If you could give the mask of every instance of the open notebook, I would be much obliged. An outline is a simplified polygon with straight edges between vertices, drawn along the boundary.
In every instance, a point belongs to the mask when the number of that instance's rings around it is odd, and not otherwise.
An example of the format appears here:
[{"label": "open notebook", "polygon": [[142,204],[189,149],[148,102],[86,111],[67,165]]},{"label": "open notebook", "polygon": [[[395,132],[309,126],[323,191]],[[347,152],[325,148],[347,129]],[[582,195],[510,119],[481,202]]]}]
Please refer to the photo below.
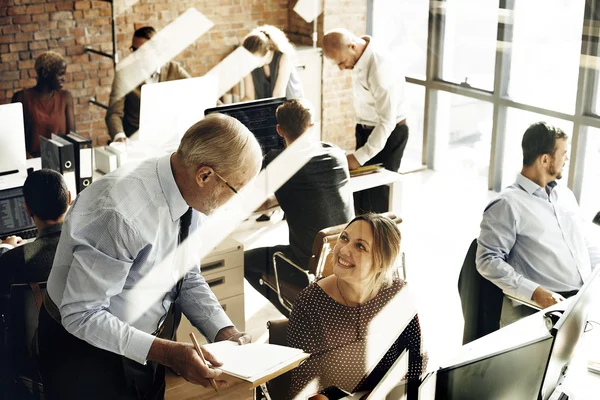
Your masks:
[{"label": "open notebook", "polygon": [[311,355],[299,349],[271,344],[261,343],[253,343],[245,345],[239,345],[232,341],[222,341],[202,346],[209,351],[224,365],[219,368],[226,374],[249,382],[255,387],[276,377],[296,367],[304,360]]}]

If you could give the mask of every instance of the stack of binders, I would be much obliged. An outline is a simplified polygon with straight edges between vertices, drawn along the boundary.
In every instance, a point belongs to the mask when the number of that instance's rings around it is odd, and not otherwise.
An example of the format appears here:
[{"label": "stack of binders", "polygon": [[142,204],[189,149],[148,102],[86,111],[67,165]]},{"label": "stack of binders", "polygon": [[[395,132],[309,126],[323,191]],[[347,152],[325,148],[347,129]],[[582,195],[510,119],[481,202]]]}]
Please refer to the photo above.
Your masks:
[{"label": "stack of binders", "polygon": [[54,170],[62,174],[68,189],[71,193],[72,198],[76,197],[77,191],[75,165],[75,159],[74,146],[68,141],[53,134],[51,140],[40,136],[40,144],[42,167]]},{"label": "stack of binders", "polygon": [[70,142],[74,147],[77,192],[79,193],[92,183],[93,170],[92,139],[80,135],[74,132],[72,132],[66,135],[60,135],[60,137]]}]

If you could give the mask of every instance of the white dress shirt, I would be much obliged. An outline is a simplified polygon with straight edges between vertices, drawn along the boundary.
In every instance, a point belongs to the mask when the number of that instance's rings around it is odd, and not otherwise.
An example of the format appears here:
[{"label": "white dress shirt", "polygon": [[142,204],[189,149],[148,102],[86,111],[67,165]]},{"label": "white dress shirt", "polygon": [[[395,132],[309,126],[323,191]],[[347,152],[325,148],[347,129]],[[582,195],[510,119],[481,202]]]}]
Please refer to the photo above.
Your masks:
[{"label": "white dress shirt", "polygon": [[[94,346],[122,355],[143,364],[154,339],[151,334],[164,319],[175,295],[182,257],[191,257],[194,266],[185,276],[179,299],[183,313],[212,342],[220,329],[233,325],[200,273],[198,258],[182,251],[176,252],[179,232],[179,219],[189,209],[175,182],[170,163],[170,155],[161,158],[148,160],[138,165],[122,167],[96,181],[78,196],[66,217],[47,287],[49,296],[59,308],[63,325],[68,332]],[[170,291],[158,290],[156,284],[143,279],[152,269],[162,271],[156,279],[169,283]],[[197,228],[201,214],[194,210],[190,230],[190,237]],[[166,269],[159,268],[159,263],[165,263]]]},{"label": "white dress shirt", "polygon": [[357,118],[357,124],[362,124],[374,127],[365,145],[358,149],[354,154],[358,162],[362,165],[371,159],[383,149],[396,124],[407,118],[405,95],[405,78],[401,72],[401,65],[388,50],[379,48],[377,43],[370,36],[364,36],[367,45],[363,53],[354,66],[352,73],[354,105]]},{"label": "white dress shirt", "polygon": [[597,243],[591,243],[586,238],[584,221],[581,217],[578,205],[572,192],[565,186],[552,182],[547,187],[549,192],[519,173],[514,184],[510,186],[488,205],[483,214],[477,252],[477,268],[481,275],[491,281],[507,293],[523,299],[530,300],[536,288],[541,286],[554,292],[566,292],[579,289],[596,264],[600,263],[600,248]]}]

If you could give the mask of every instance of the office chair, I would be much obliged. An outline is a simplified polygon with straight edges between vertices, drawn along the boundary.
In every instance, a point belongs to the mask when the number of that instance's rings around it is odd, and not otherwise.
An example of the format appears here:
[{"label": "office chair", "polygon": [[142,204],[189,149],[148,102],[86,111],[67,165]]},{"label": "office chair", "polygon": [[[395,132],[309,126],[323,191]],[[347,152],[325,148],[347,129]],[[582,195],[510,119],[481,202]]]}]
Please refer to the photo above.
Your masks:
[{"label": "office chair", "polygon": [[42,307],[43,297],[46,291],[46,281],[24,284],[15,284],[11,286],[8,318],[7,341],[9,352],[9,359],[12,370],[13,377],[18,386],[27,390],[32,398],[39,399],[43,398],[43,387],[38,365],[37,332],[39,311]]},{"label": "office chair", "polygon": [[[333,273],[332,258],[332,251],[340,234],[347,224],[345,223],[324,229],[318,232],[313,243],[312,254],[307,269],[302,268],[280,252],[276,252],[273,256],[273,274],[264,274],[260,283],[266,286],[277,294],[280,304],[290,313],[295,299],[300,291],[320,278],[328,276]],[[295,277],[297,277],[302,280],[295,282],[289,282],[279,276],[286,270],[293,271]],[[389,218],[397,224],[401,223],[403,219],[390,212],[381,214]],[[402,279],[406,279],[405,258],[402,252],[401,267]]]},{"label": "office chair", "polygon": [[599,226],[600,226],[600,212],[598,212],[593,219],[593,223]]},{"label": "office chair", "polygon": [[476,267],[477,238],[471,244],[464,260],[461,270],[458,283],[458,288],[464,320],[463,345],[497,330],[500,328],[500,320],[503,298],[502,290],[488,280],[481,276]]}]

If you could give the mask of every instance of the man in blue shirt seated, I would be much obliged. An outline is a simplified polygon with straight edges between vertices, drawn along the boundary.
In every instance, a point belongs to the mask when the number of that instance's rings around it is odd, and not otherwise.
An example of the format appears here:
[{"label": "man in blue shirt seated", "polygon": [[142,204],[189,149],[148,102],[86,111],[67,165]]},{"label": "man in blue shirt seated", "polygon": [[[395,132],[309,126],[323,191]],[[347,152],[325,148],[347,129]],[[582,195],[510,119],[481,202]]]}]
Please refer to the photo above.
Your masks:
[{"label": "man in blue shirt seated", "polygon": [[[353,198],[349,186],[349,172],[345,152],[330,143],[315,141],[310,144],[318,155],[313,157],[291,178],[275,192],[275,198],[285,213],[289,229],[289,245],[255,249],[245,252],[244,262],[246,278],[251,285],[273,303],[286,317],[290,313],[281,305],[276,294],[265,286],[258,283],[264,272],[273,275],[273,254],[279,250],[303,269],[308,269],[308,263],[312,253],[312,245],[317,233],[325,228],[349,222],[354,216]],[[285,102],[276,110],[277,130],[288,146],[302,135],[306,134],[310,135],[313,124],[312,106],[304,99],[292,99]],[[292,269],[280,269],[278,271],[280,280],[293,284],[297,281]],[[283,150],[272,150],[265,157],[265,164],[270,164]]]},{"label": "man in blue shirt seated", "polygon": [[[171,341],[178,323],[173,305],[177,305],[190,321],[211,341],[231,340],[243,344],[250,342],[250,335],[237,331],[199,271],[200,260],[190,243],[178,246],[190,233],[190,240],[198,241],[192,235],[207,216],[230,199],[259,173],[262,156],[260,146],[251,132],[234,118],[214,113],[189,128],[175,153],[122,167],[96,181],[81,193],[65,219],[63,231],[47,286],[48,291],[40,314],[39,335],[40,361],[46,399],[163,399],[165,389],[164,365],[169,367],[190,382],[208,387],[212,378],[220,388],[226,384],[219,379],[220,370],[207,367],[190,343]],[[210,353],[203,351],[205,358],[215,366],[221,365]]]},{"label": "man in blue shirt seated", "polygon": [[[561,179],[564,165],[568,159],[567,135],[560,129],[542,122],[531,125],[522,138],[523,167],[514,184],[508,187],[486,207],[481,224],[476,263],[478,271],[506,293],[544,308],[575,294],[600,261],[600,247],[586,236],[586,228],[574,195],[565,185],[558,185],[557,180]],[[501,326],[507,325],[536,311],[532,308],[514,303],[505,297],[502,309]]]}]

